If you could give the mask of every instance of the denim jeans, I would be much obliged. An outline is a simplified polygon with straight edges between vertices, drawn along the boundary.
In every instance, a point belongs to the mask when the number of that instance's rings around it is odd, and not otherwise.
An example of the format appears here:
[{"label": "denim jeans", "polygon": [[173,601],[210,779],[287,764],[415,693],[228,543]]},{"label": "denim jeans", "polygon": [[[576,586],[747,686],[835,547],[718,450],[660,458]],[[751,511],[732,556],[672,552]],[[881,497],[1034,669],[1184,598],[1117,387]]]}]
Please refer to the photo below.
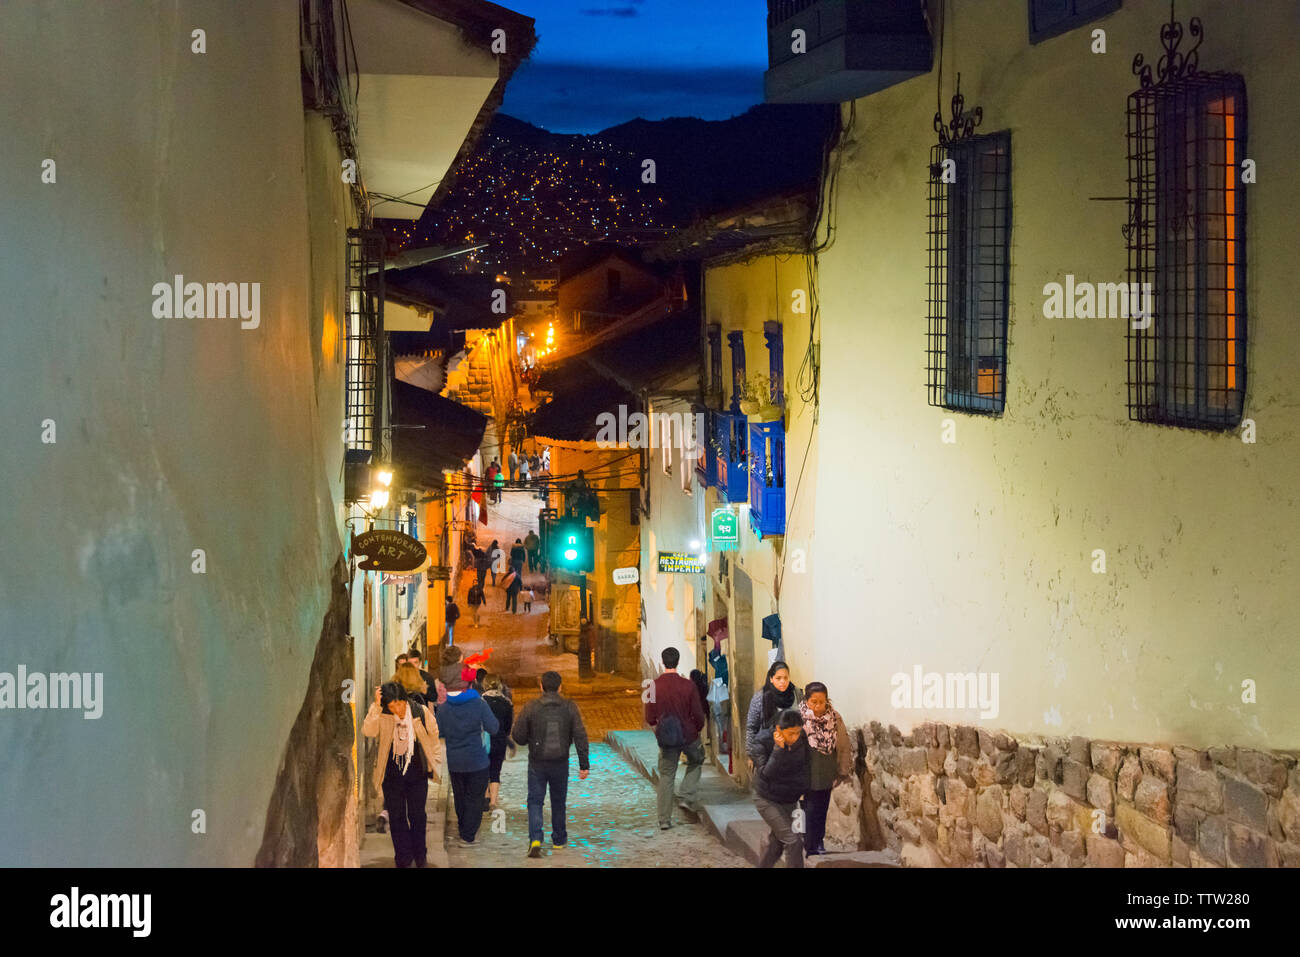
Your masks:
[{"label": "denim jeans", "polygon": [[529,760],[528,765],[528,791],[527,800],[530,842],[542,840],[544,832],[543,819],[543,804],[549,787],[551,804],[552,844],[563,845],[567,843],[566,811],[569,762],[567,758],[562,760]]},{"label": "denim jeans", "polygon": [[693,741],[680,748],[660,748],[658,770],[658,815],[660,824],[671,823],[674,804],[674,788],[676,775],[681,755],[685,754],[687,758],[687,769],[683,778],[680,798],[689,805],[695,804],[705,756],[703,744],[698,737]]}]

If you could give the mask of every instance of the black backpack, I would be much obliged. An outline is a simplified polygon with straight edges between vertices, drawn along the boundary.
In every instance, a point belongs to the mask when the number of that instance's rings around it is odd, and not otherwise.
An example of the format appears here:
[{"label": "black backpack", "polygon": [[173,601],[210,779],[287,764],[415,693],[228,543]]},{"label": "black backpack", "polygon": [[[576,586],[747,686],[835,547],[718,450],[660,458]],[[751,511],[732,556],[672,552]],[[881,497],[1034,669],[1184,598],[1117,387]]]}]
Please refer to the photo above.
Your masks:
[{"label": "black backpack", "polygon": [[684,729],[680,718],[675,714],[668,713],[660,716],[655,726],[655,736],[660,748],[679,748],[684,746],[686,742]]},{"label": "black backpack", "polygon": [[530,752],[535,746],[537,754],[529,756],[542,760],[564,760],[568,758],[572,735],[571,723],[567,711],[567,702],[563,700],[545,702],[538,706],[538,713],[535,718],[534,742],[530,746]]}]

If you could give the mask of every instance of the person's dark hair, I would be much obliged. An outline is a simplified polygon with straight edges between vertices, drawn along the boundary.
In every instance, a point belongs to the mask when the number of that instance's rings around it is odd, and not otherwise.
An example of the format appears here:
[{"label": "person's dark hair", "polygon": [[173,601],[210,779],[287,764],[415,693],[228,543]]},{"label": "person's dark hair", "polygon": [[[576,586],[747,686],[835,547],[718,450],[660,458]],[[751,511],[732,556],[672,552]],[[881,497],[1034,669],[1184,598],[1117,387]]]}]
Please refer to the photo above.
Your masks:
[{"label": "person's dark hair", "polygon": [[778,693],[772,683],[772,678],[778,671],[783,669],[789,671],[788,663],[778,659],[769,667],[762,691],[763,700],[762,709],[762,727],[770,727],[781,709],[790,707],[793,702],[795,686],[791,682],[783,696]]},{"label": "person's dark hair", "polygon": [[806,699],[817,693],[821,693],[829,697],[828,689],[824,683],[814,681],[809,683],[804,690],[804,698]]},{"label": "person's dark hair", "polygon": [[515,544],[522,544],[522,539],[517,537],[516,540]]},{"label": "person's dark hair", "polygon": [[697,669],[692,669],[688,677],[695,685],[703,707],[706,714],[709,710],[709,706],[707,698],[708,692],[708,680],[705,674],[701,671]]},{"label": "person's dark hair", "polygon": [[680,652],[674,647],[666,647],[661,654],[661,659],[665,668],[675,669],[680,661]]},{"label": "person's dark hair", "polygon": [[799,712],[793,709],[788,709],[781,712],[777,719],[777,727],[782,730],[797,727],[802,727],[803,720]]},{"label": "person's dark hair", "polygon": [[380,689],[380,711],[387,712],[388,703],[394,701],[406,701],[410,698],[402,685],[396,682],[387,682],[382,685]]},{"label": "person's dark hair", "polygon": [[481,683],[488,673],[487,669],[481,667],[476,670],[476,683]]},{"label": "person's dark hair", "polygon": [[560,688],[562,680],[560,673],[553,671],[547,671],[541,677],[541,685],[544,692],[555,692]]}]

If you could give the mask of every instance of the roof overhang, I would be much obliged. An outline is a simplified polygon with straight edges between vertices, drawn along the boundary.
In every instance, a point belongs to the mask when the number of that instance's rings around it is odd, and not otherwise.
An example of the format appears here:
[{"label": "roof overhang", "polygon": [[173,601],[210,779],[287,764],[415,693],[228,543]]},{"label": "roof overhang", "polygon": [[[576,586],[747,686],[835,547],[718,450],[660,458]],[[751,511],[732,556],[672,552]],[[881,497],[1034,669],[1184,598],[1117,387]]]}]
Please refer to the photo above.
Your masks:
[{"label": "roof overhang", "polygon": [[376,201],[376,215],[387,218],[413,220],[419,217],[453,163],[500,78],[500,65],[488,46],[470,46],[457,24],[398,0],[350,0],[349,14],[359,76],[357,103],[357,147],[368,193],[399,197],[402,201]]}]

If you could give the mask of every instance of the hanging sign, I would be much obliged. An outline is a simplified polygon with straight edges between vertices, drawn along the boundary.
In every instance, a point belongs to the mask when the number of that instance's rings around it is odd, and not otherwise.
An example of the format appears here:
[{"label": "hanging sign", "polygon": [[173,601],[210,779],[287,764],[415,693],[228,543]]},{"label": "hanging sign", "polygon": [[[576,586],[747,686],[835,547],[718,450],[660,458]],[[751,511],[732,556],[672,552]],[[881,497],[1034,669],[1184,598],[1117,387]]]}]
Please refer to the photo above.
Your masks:
[{"label": "hanging sign", "polygon": [[613,570],[612,576],[614,584],[619,585],[628,585],[637,583],[639,579],[639,572],[637,566],[617,568]]},{"label": "hanging sign", "polygon": [[699,556],[681,552],[658,552],[658,571],[662,573],[705,573],[705,561]]},{"label": "hanging sign", "polygon": [[724,507],[713,509],[711,523],[711,538],[713,549],[717,551],[725,551],[738,550],[738,532],[739,526],[736,513],[732,508]]},{"label": "hanging sign", "polygon": [[409,572],[418,569],[426,562],[427,554],[425,547],[417,540],[402,532],[392,529],[375,529],[353,537],[352,554],[366,556],[366,560],[359,563],[359,568],[368,571]]}]

